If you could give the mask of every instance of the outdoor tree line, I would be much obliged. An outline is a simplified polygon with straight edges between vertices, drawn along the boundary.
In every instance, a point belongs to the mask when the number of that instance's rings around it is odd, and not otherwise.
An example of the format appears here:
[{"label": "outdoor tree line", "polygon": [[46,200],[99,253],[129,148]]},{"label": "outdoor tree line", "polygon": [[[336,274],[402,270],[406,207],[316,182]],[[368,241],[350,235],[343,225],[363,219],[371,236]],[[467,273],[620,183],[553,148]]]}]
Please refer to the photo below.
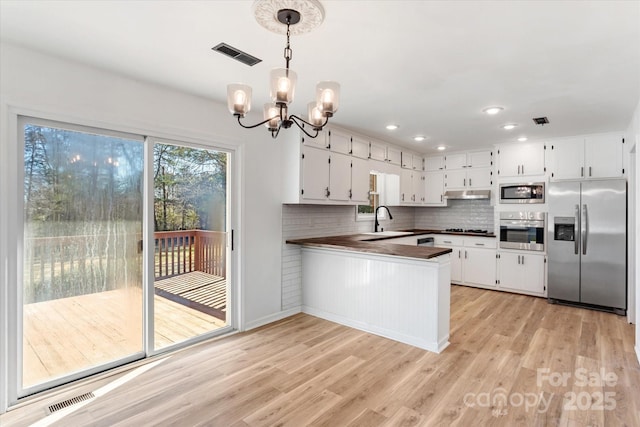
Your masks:
[{"label": "outdoor tree line", "polygon": [[[142,253],[143,185],[144,154],[142,141],[31,124],[25,124],[24,129],[24,190],[23,194],[25,226],[24,233],[24,303],[115,289],[120,287],[141,286]],[[154,144],[154,227],[156,231],[194,229],[225,230],[227,154],[164,144]]]}]

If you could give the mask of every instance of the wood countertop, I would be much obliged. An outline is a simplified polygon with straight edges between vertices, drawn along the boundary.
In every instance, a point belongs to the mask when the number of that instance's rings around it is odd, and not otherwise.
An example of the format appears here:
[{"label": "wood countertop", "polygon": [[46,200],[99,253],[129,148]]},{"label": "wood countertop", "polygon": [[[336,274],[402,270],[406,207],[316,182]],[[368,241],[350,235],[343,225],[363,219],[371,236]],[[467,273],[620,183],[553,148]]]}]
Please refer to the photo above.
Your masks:
[{"label": "wood countertop", "polygon": [[351,251],[412,258],[425,259],[429,259],[453,252],[450,248],[415,246],[385,242],[390,239],[428,234],[444,234],[496,238],[495,234],[491,233],[447,232],[442,230],[424,229],[411,229],[407,230],[399,230],[409,234],[394,236],[377,236],[369,234],[360,234],[329,236],[312,238],[292,239],[286,241],[287,244],[293,244],[312,247],[319,247],[333,249],[347,250]]},{"label": "wood countertop", "polygon": [[318,247],[332,249],[336,249],[393,256],[423,259],[431,259],[452,252],[450,248],[415,246],[401,244],[387,243],[385,240],[401,237],[406,237],[411,235],[397,236],[385,236],[382,238],[365,234],[356,234],[354,235],[346,235],[309,238],[287,240],[286,243],[312,247]]}]

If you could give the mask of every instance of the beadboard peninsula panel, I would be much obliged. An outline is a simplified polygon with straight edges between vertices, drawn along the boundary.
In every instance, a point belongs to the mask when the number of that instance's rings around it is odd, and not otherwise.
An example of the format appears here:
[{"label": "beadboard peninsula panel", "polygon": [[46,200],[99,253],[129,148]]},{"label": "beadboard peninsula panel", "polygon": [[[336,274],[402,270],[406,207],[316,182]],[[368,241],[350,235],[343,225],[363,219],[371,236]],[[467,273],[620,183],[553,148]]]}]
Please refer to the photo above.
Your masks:
[{"label": "beadboard peninsula panel", "polygon": [[[302,301],[302,277],[301,248],[297,245],[286,245],[286,241],[292,239],[317,237],[346,234],[353,234],[373,231],[374,220],[356,221],[355,206],[283,204],[282,210],[282,310],[284,311],[301,307]],[[380,220],[381,226],[388,230],[413,229],[414,219],[414,209],[409,207],[390,207],[393,220]]]},{"label": "beadboard peninsula panel", "polygon": [[378,255],[331,249],[302,247],[303,275],[303,312],[348,326],[438,353],[448,346],[450,314],[450,255],[446,254],[429,260],[419,260],[394,256]]}]

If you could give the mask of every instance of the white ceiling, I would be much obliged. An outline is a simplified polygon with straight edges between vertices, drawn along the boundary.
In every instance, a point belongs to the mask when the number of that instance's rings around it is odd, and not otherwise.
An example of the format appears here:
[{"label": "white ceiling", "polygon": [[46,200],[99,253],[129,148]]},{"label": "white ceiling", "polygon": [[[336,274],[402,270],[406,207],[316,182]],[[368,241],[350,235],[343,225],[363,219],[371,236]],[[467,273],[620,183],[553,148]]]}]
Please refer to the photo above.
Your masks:
[{"label": "white ceiling", "polygon": [[[293,111],[303,115],[314,94],[315,83],[320,80],[338,80],[342,87],[340,110],[330,122],[431,154],[437,144],[446,144],[450,150],[465,150],[513,140],[522,135],[535,139],[626,129],[640,97],[640,1],[331,1],[325,0],[325,22],[310,33],[292,37],[293,60],[290,67],[299,73]],[[7,41],[226,103],[226,84],[239,81],[253,86],[253,109],[248,118],[253,121],[261,120],[261,105],[268,101],[268,76],[270,68],[283,66],[284,36],[268,32],[254,20],[251,1],[0,1],[0,38]],[[264,60],[251,68],[210,49],[222,41]],[[483,115],[482,108],[495,104],[505,108],[498,116]],[[534,125],[532,117],[547,116],[551,123],[543,127]],[[508,132],[499,127],[509,121],[519,125]],[[396,123],[401,127],[392,133],[384,128],[387,123]],[[411,138],[420,133],[429,138],[421,144]]]}]

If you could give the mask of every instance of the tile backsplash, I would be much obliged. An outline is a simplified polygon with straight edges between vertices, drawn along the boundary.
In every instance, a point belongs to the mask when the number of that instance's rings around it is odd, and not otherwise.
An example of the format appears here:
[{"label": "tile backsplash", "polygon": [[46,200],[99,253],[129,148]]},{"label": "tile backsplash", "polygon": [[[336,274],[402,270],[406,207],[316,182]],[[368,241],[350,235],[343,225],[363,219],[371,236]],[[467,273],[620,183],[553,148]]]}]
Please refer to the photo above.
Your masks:
[{"label": "tile backsplash", "polygon": [[[282,228],[283,232],[282,251],[282,299],[281,303],[283,311],[294,309],[302,305],[302,292],[301,283],[302,271],[300,246],[284,243],[289,239],[372,232],[374,220],[356,221],[355,206],[309,205],[293,205],[283,204],[282,209]],[[478,228],[494,231],[494,209],[488,200],[450,200],[448,207],[437,208],[405,207],[389,207],[394,220],[381,220],[379,225],[386,230],[396,230],[418,228],[442,229],[449,228]]]},{"label": "tile backsplash", "polygon": [[435,229],[459,228],[468,229],[485,229],[490,232],[494,232],[494,207],[490,205],[490,200],[449,200],[449,205],[446,207],[425,207],[415,208],[415,221],[414,228]]}]

